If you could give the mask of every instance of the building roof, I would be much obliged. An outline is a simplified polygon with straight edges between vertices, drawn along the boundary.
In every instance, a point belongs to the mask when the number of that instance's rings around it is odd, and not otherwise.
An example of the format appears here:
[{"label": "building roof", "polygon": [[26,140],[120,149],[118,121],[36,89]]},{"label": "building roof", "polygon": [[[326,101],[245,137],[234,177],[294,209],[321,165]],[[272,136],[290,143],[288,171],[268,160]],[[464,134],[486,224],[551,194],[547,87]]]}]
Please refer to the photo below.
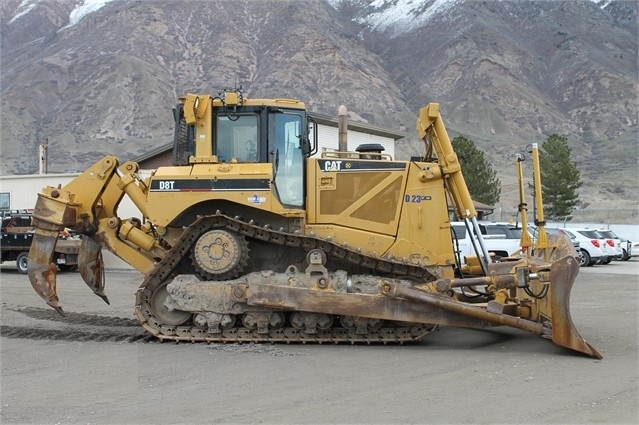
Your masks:
[{"label": "building roof", "polygon": [[473,200],[473,203],[476,209],[480,209],[484,211],[489,211],[493,212],[494,210],[494,206],[482,203],[478,201]]},{"label": "building roof", "polygon": [[162,145],[143,154],[139,156],[134,158],[133,161],[139,164],[149,160],[157,156],[165,154],[173,149],[173,142]]}]

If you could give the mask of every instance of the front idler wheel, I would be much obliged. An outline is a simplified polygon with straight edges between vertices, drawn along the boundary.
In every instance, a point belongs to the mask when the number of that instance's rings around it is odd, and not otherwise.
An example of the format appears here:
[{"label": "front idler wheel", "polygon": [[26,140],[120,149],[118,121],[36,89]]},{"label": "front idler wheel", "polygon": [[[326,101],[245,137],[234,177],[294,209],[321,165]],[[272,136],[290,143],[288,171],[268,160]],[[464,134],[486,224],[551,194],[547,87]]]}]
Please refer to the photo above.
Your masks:
[{"label": "front idler wheel", "polygon": [[169,296],[167,289],[168,281],[161,284],[153,293],[150,298],[149,303],[153,314],[163,325],[176,326],[183,324],[191,317],[191,313],[189,312],[178,310],[169,310],[166,306],[166,301]]}]

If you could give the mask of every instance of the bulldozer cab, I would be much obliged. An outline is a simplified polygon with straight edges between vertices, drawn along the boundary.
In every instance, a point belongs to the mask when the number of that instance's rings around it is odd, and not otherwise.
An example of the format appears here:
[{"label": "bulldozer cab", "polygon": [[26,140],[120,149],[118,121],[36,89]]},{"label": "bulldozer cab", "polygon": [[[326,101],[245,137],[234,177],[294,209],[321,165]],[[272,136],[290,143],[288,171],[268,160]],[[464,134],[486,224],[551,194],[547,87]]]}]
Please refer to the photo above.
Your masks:
[{"label": "bulldozer cab", "polygon": [[312,154],[309,119],[306,113],[304,104],[298,101],[285,99],[242,99],[240,91],[226,92],[220,97],[190,94],[182,99],[174,111],[176,122],[173,165],[178,166],[208,163],[215,164],[271,164],[275,195],[284,207],[304,209],[305,165],[304,158]]}]

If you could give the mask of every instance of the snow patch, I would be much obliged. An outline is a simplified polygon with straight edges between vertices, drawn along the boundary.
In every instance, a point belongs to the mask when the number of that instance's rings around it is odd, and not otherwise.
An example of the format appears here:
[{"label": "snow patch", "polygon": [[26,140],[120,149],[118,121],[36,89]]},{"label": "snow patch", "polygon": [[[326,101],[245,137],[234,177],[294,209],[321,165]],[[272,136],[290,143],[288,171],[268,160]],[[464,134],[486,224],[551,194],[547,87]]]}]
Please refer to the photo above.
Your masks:
[{"label": "snow patch", "polygon": [[[390,30],[395,35],[410,31],[422,25],[434,16],[447,11],[464,0],[374,0],[368,4],[365,8],[371,10],[368,14],[354,19],[354,21],[380,31]],[[348,2],[356,2],[359,0],[327,0],[332,7],[337,8],[340,4]]]},{"label": "snow patch", "polygon": [[67,27],[75,25],[85,16],[90,13],[94,12],[98,10],[113,0],[84,0],[70,13],[69,18],[69,23]]},{"label": "snow patch", "polygon": [[615,0],[589,0],[594,3],[602,9],[604,9],[614,1]]},{"label": "snow patch", "polygon": [[11,19],[8,23],[10,24],[12,23],[21,17],[27,14],[35,8],[42,0],[23,0],[17,8],[17,12]]},{"label": "snow patch", "polygon": [[371,25],[374,29],[385,30],[389,29],[396,34],[407,32],[419,27],[436,15],[443,13],[464,0],[398,0],[394,1],[382,0],[375,0],[370,5],[380,10],[379,12],[371,14],[358,20],[359,23]]},{"label": "snow patch", "polygon": [[367,22],[380,29],[386,29],[390,27],[400,27],[400,33],[419,26],[430,19],[436,14],[444,11],[455,5],[459,1],[455,0],[435,0],[429,6],[430,0],[398,0],[394,2],[387,2],[387,0],[376,0],[369,5],[378,8],[384,9],[378,13],[374,13],[363,19]]},{"label": "snow patch", "polygon": [[[360,24],[369,26],[373,29],[380,31],[390,30],[391,34],[396,35],[410,31],[421,26],[436,15],[440,16],[466,0],[373,0],[361,9],[371,11],[367,14],[353,19]],[[361,6],[361,0],[326,0],[329,5],[336,9],[342,4],[349,3]],[[590,0],[602,9],[608,6],[614,0]]]},{"label": "snow patch", "polygon": [[[60,31],[75,25],[83,18],[87,15],[98,10],[107,4],[115,0],[77,0],[75,9],[69,14],[69,24],[66,26],[60,29]],[[34,10],[43,0],[23,0],[17,8],[16,13],[9,22],[10,24]]]}]

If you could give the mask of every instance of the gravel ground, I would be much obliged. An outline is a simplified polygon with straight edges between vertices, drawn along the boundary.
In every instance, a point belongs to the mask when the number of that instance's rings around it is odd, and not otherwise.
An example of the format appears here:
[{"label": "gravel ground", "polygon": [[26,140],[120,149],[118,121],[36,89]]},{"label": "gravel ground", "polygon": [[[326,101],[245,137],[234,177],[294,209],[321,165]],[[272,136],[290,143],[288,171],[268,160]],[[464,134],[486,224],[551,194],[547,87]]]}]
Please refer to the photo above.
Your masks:
[{"label": "gravel ground", "polygon": [[77,273],[60,274],[57,289],[68,317],[61,318],[34,293],[26,277],[3,265],[0,275],[0,352],[1,356],[0,421],[4,424],[168,424],[175,423],[282,424],[557,423],[638,423],[638,320],[639,258],[582,269],[573,288],[571,305],[572,318],[581,335],[605,356],[602,361],[576,355],[532,334],[510,328],[497,328],[486,332],[444,327],[418,343],[403,346],[228,344],[189,344],[161,343],[145,335],[133,317],[134,294],[142,275],[132,271],[107,271],[107,290],[112,305],[106,305],[85,286]]}]

